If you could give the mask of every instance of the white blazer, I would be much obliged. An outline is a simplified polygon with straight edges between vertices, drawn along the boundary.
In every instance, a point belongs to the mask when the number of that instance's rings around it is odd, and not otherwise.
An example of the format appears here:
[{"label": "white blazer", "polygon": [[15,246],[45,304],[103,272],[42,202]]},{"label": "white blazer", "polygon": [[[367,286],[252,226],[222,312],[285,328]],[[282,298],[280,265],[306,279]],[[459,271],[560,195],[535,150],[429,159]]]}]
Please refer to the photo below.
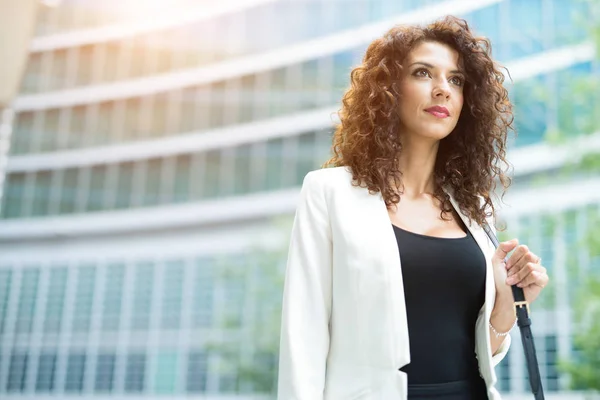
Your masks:
[{"label": "white blazer", "polygon": [[[284,287],[281,331],[278,388],[278,400],[355,400],[362,399],[407,400],[407,375],[398,369],[410,362],[409,341],[401,267],[396,238],[381,193],[369,194],[368,189],[351,186],[351,174],[344,166],[308,172],[304,180],[292,230]],[[486,383],[490,400],[501,399],[494,386],[497,380],[494,368],[507,353],[511,340],[508,334],[496,355],[492,356],[488,323],[495,299],[494,276],[491,261],[494,248],[482,228],[475,223],[471,224],[452,198],[452,203],[486,256],[487,264],[485,302],[477,317],[475,350],[481,375]]]}]

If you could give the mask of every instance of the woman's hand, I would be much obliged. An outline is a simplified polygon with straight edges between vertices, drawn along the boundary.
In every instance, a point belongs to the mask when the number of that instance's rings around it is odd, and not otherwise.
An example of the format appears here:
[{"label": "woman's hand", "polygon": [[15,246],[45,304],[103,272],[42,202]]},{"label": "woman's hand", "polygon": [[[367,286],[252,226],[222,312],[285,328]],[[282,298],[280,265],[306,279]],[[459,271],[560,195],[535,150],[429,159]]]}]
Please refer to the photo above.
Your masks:
[{"label": "woman's hand", "polygon": [[[497,297],[512,299],[512,290],[510,286],[515,285],[523,289],[526,300],[530,303],[536,300],[544,287],[548,284],[549,280],[546,268],[541,265],[541,258],[530,251],[526,245],[519,245],[517,239],[513,239],[509,241],[501,242],[494,255],[492,261],[494,268],[495,282],[497,293]],[[511,250],[515,250],[505,264],[504,259]]]}]

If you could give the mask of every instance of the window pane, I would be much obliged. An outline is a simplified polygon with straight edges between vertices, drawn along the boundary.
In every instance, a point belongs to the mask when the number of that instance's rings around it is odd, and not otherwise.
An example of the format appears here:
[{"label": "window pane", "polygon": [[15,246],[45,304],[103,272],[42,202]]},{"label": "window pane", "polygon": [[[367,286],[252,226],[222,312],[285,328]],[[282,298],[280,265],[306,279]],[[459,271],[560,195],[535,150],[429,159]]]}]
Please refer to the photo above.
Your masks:
[{"label": "window pane", "polygon": [[333,74],[334,79],[333,84],[334,99],[341,99],[344,92],[349,84],[350,75],[352,63],[353,55],[351,51],[346,51],[346,52],[335,54],[333,58],[334,69]]},{"label": "window pane", "polygon": [[118,179],[116,197],[116,209],[129,208],[131,205],[132,192],[133,184],[133,180],[135,164],[134,162],[127,162],[121,163],[118,167]]},{"label": "window pane", "polygon": [[121,59],[122,53],[122,48],[123,44],[119,41],[110,41],[106,43],[105,47],[106,55],[106,59],[111,60],[115,60],[115,62],[109,62],[104,65],[103,71],[103,80],[108,82],[109,81],[114,81],[120,78],[119,73],[120,70],[124,69],[122,63],[126,60]]},{"label": "window pane", "polygon": [[81,392],[83,389],[84,380],[86,363],[86,358],[85,354],[73,354],[69,354],[65,379],[65,392]]},{"label": "window pane", "polygon": [[96,211],[101,210],[105,208],[104,203],[104,193],[106,189],[106,166],[95,166],[91,168],[90,187],[88,194],[88,200],[87,211]]},{"label": "window pane", "polygon": [[105,331],[113,331],[119,329],[121,312],[121,305],[123,292],[124,274],[125,270],[123,264],[115,264],[107,267],[106,285],[104,292],[104,302],[102,322],[102,329]]},{"label": "window pane", "polygon": [[56,150],[57,146],[56,142],[59,135],[59,117],[60,109],[50,109],[43,112],[43,132],[39,135],[37,135],[37,140],[41,143],[35,143],[35,149],[40,152],[48,152]]},{"label": "window pane", "polygon": [[46,311],[44,329],[45,333],[56,333],[60,332],[62,319],[63,309],[67,275],[67,267],[61,268],[53,268],[51,272],[46,305]]},{"label": "window pane", "polygon": [[81,147],[84,142],[86,135],[87,106],[76,106],[71,109],[71,114],[69,131],[67,147],[74,148]]},{"label": "window pane", "polygon": [[212,325],[213,317],[213,297],[215,282],[213,271],[213,267],[209,260],[200,258],[197,262],[195,267],[196,271],[193,293],[194,293],[193,320],[194,327],[199,328],[207,328]]},{"label": "window pane", "polygon": [[176,381],[178,374],[178,362],[176,353],[158,353],[157,366],[154,387],[154,391],[159,394],[174,393],[176,386]]},{"label": "window pane", "polygon": [[77,68],[77,86],[82,86],[89,85],[92,81],[92,68],[95,64],[94,59],[94,52],[96,45],[94,44],[87,45],[79,46],[79,52],[78,56],[79,60],[79,68]]},{"label": "window pane", "polygon": [[179,261],[174,261],[166,264],[165,267],[165,273],[163,291],[162,318],[161,325],[163,329],[178,329],[180,325],[183,283],[184,267],[183,262]]},{"label": "window pane", "polygon": [[210,85],[210,97],[209,128],[213,128],[220,127],[224,125],[227,104],[226,103],[226,91],[225,82],[217,82]]},{"label": "window pane", "polygon": [[247,75],[240,78],[240,91],[239,96],[240,100],[239,109],[239,114],[238,123],[244,123],[252,121],[254,117],[254,105],[255,79],[255,75]]},{"label": "window pane", "polygon": [[113,389],[113,383],[115,362],[116,356],[113,354],[99,354],[97,360],[96,370],[95,389],[96,392],[111,392]]},{"label": "window pane", "polygon": [[35,178],[34,191],[34,197],[32,209],[32,215],[37,216],[48,215],[48,206],[50,194],[51,182],[51,172],[47,171],[36,172]]},{"label": "window pane", "polygon": [[10,361],[10,365],[8,375],[7,387],[6,388],[7,392],[22,392],[25,390],[27,374],[28,356],[27,354],[14,352],[11,356]]},{"label": "window pane", "polygon": [[267,350],[265,351],[258,350],[254,355],[253,365],[260,373],[260,382],[258,391],[265,392],[272,392],[274,387],[274,382],[272,378],[275,376],[278,368],[278,354],[272,352]]},{"label": "window pane", "polygon": [[16,333],[30,333],[32,329],[33,319],[35,312],[36,300],[38,288],[39,270],[37,269],[24,269],[22,277],[17,315],[17,319],[15,329]]},{"label": "window pane", "polygon": [[319,86],[319,60],[310,60],[302,64],[302,75],[303,81],[298,93],[299,101],[299,108],[302,110],[307,110],[316,108],[321,105],[319,101],[322,97],[319,92],[324,89]]},{"label": "window pane", "polygon": [[159,204],[160,200],[160,187],[162,171],[162,159],[152,159],[147,161],[146,166],[146,177],[145,197],[144,205],[155,205]]},{"label": "window pane", "polygon": [[124,117],[121,122],[122,126],[122,141],[131,141],[139,138],[142,136],[139,125],[141,108],[142,104],[142,98],[137,97],[135,98],[131,98],[124,100]]},{"label": "window pane", "polygon": [[168,117],[169,103],[169,93],[159,93],[154,96],[154,109],[152,113],[152,122],[153,120],[152,129],[153,127],[151,136],[156,136],[163,135],[167,132]]},{"label": "window pane", "polygon": [[285,79],[286,81],[286,72],[285,68],[281,68],[270,71],[270,86],[268,90],[269,102],[269,117],[275,117],[284,113],[287,109],[285,102],[286,96]]},{"label": "window pane", "polygon": [[253,114],[254,119],[261,119],[268,118],[270,110],[270,94],[269,90],[271,75],[269,70],[264,72],[260,72],[256,74],[256,92],[254,96],[254,116]]},{"label": "window pane", "polygon": [[220,177],[219,194],[220,197],[227,197],[233,195],[234,187],[234,179],[235,157],[235,147],[230,147],[222,149],[221,154],[221,167],[222,169]]},{"label": "window pane", "polygon": [[6,180],[3,198],[3,208],[2,213],[5,218],[11,218],[20,217],[22,214],[22,205],[24,201],[25,174],[19,173],[17,174],[8,174]]},{"label": "window pane", "polygon": [[59,212],[62,214],[66,214],[75,212],[77,199],[78,179],[79,169],[72,168],[64,170],[63,175],[63,179],[62,186]]},{"label": "window pane", "polygon": [[8,269],[0,269],[0,340],[4,332],[5,326],[8,309],[8,302],[10,297],[11,289],[12,271]]},{"label": "window pane", "polygon": [[285,85],[280,98],[281,98],[284,103],[285,109],[285,113],[295,112],[301,109],[301,96],[303,87],[302,76],[302,64],[294,64],[287,67],[285,75]]},{"label": "window pane", "polygon": [[200,131],[209,129],[211,126],[211,122],[210,113],[212,112],[211,105],[212,100],[211,85],[201,86],[196,89],[196,99],[194,119],[194,130]]},{"label": "window pane", "polygon": [[206,392],[206,383],[208,371],[208,362],[206,353],[199,351],[194,351],[189,354],[187,376],[187,392]]},{"label": "window pane", "polygon": [[151,263],[141,263],[136,266],[135,273],[135,287],[133,299],[133,303],[131,327],[135,330],[146,330],[149,328],[149,324],[152,302],[152,291],[154,279],[154,265]]},{"label": "window pane", "polygon": [[144,389],[145,372],[146,358],[146,354],[129,354],[127,360],[127,366],[125,384],[125,392],[142,392]]},{"label": "window pane", "polygon": [[232,393],[238,391],[238,378],[235,371],[237,367],[230,365],[228,370],[220,373],[218,378],[219,382],[219,391],[226,393]]},{"label": "window pane", "polygon": [[206,154],[205,163],[205,169],[206,173],[202,190],[205,198],[211,198],[215,197],[219,195],[221,167],[221,153],[218,149],[213,151],[208,151]]},{"label": "window pane", "polygon": [[298,137],[296,154],[297,158],[296,176],[295,183],[297,185],[301,185],[306,174],[310,171],[318,168],[315,162],[315,157],[316,137],[315,133],[311,133],[307,134],[304,134]]},{"label": "window pane", "polygon": [[555,335],[549,335],[545,337],[545,347],[546,355],[545,353],[546,367],[547,383],[546,385],[549,391],[559,391],[559,375],[557,367],[558,360],[557,353],[557,339]]},{"label": "window pane", "polygon": [[[549,120],[548,113],[551,112],[546,98],[549,94],[543,77],[539,76],[522,81],[516,83],[511,89],[510,95],[517,112],[526,107],[527,118],[519,118],[515,119],[515,126],[519,134],[516,139],[516,146],[528,145],[543,140],[543,136],[547,130],[547,124]],[[561,120],[560,116],[564,110],[559,105],[559,125]],[[564,126],[559,126],[560,131],[569,132]],[[566,114],[571,114],[569,109]]]},{"label": "window pane", "polygon": [[224,313],[226,320],[226,326],[229,328],[238,328],[241,326],[243,317],[242,310],[244,302],[245,290],[245,284],[243,276],[235,276],[233,277],[225,277],[221,280],[222,288],[224,295]]},{"label": "window pane", "polygon": [[96,268],[93,266],[82,266],[78,268],[77,279],[76,299],[74,305],[74,312],[72,324],[74,332],[88,332],[90,327],[95,284],[95,278]]},{"label": "window pane", "polygon": [[148,53],[146,36],[141,36],[139,35],[132,38],[131,41],[130,49],[131,53],[131,64],[128,72],[130,77],[138,76],[143,75],[145,70],[147,69],[148,61],[145,57]]},{"label": "window pane", "polygon": [[42,67],[42,53],[31,53],[28,58],[27,65],[21,85],[21,89],[20,90],[24,93],[33,93],[39,90],[39,85],[41,80],[42,74],[41,75]]},{"label": "window pane", "polygon": [[267,158],[266,162],[267,170],[267,189],[278,189],[282,188],[283,170],[283,139],[277,138],[267,142]]},{"label": "window pane", "polygon": [[499,388],[502,392],[506,392],[510,391],[510,357],[508,356],[501,361],[499,365],[497,365],[496,369],[498,376]]},{"label": "window pane", "polygon": [[198,128],[195,123],[195,117],[197,112],[197,107],[201,106],[196,102],[196,92],[198,89],[194,87],[183,89],[181,99],[181,117],[179,122],[180,126],[179,128],[181,132],[189,132],[193,131]]},{"label": "window pane", "polygon": [[191,157],[190,153],[185,155],[179,155],[176,159],[176,167],[174,187],[174,194],[173,198],[175,202],[184,202],[190,199],[190,183],[193,175],[191,172]]},{"label": "window pane", "polygon": [[37,375],[36,388],[36,392],[49,392],[53,391],[54,387],[54,380],[57,354],[41,354],[39,358],[38,371]]},{"label": "window pane", "polygon": [[21,112],[16,115],[13,131],[11,138],[11,146],[10,150],[11,154],[20,154],[27,153],[30,148],[34,130],[34,120],[35,112]]},{"label": "window pane", "polygon": [[252,163],[251,145],[240,145],[235,150],[235,155],[234,160],[235,164],[234,183],[234,194],[242,194],[249,193],[252,179],[251,172],[251,161]]},{"label": "window pane", "polygon": [[330,151],[332,143],[332,139],[333,131],[328,129],[324,129],[317,132],[316,138],[315,151],[315,164],[318,168],[330,158]]}]

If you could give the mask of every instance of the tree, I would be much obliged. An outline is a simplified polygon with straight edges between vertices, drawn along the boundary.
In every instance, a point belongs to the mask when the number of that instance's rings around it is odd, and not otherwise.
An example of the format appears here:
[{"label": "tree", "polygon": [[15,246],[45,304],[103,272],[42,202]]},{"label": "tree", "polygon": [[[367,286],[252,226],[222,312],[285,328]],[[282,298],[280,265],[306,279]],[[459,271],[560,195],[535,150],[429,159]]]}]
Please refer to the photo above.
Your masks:
[{"label": "tree", "polygon": [[[580,286],[574,306],[574,333],[573,340],[576,351],[572,360],[561,360],[558,368],[569,375],[571,382],[571,388],[577,390],[590,390],[600,394],[600,271],[589,271]],[[591,216],[589,223],[592,227],[588,233],[586,242],[582,249],[587,252],[592,265],[600,265],[600,215]],[[571,269],[577,268],[573,264]]]},{"label": "tree", "polygon": [[219,316],[217,326],[223,334],[219,338],[209,341],[207,350],[221,357],[221,374],[230,375],[235,378],[234,390],[241,393],[260,393],[270,398],[275,398],[278,366],[279,342],[281,318],[282,294],[289,235],[291,231],[291,221],[289,216],[272,221],[280,241],[274,247],[266,248],[257,243],[241,258],[223,257],[218,264],[217,284],[227,293],[227,288],[234,288],[243,293],[241,298],[230,297],[225,299],[227,307]]},{"label": "tree", "polygon": [[[578,287],[573,309],[574,321],[573,338],[575,353],[571,359],[559,361],[558,368],[569,376],[571,388],[577,390],[585,390],[596,393],[600,393],[600,271],[586,271],[583,277],[576,259],[571,259],[568,268],[571,273],[571,278],[577,281],[572,287]],[[598,94],[600,87],[600,80],[598,76],[591,74],[574,82],[573,89],[573,99],[577,99],[570,107],[586,104],[588,108],[586,115],[587,119],[582,129],[585,133],[600,132],[600,122],[598,118],[600,111],[600,98]],[[588,219],[589,230],[586,236],[586,240],[576,250],[585,252],[592,268],[600,265],[600,215],[590,212]],[[597,175],[600,170],[600,153],[593,152],[577,158],[578,161],[566,167],[562,172],[562,176],[572,176],[576,174]],[[600,56],[600,2],[589,0],[581,0],[589,12],[582,18],[588,25],[590,35],[595,43],[596,55]]]}]

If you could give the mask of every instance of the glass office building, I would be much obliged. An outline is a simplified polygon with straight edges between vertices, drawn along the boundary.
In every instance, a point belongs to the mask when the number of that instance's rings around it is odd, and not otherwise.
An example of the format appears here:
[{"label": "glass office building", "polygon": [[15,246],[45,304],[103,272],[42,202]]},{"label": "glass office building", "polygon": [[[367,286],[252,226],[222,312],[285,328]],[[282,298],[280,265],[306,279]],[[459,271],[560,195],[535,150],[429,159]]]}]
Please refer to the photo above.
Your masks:
[{"label": "glass office building", "polygon": [[[600,173],[583,165],[562,173],[574,156],[588,161],[600,147],[594,115],[600,108],[600,98],[590,82],[600,71],[591,34],[587,29],[589,3],[557,0],[447,0],[255,0],[218,2],[182,0],[168,2],[63,0],[58,7],[41,11],[20,93],[14,104],[14,122],[0,220],[0,398],[141,396],[206,398],[225,394],[234,398],[250,398],[275,382],[249,382],[213,343],[216,339],[228,345],[239,365],[255,365],[258,370],[273,371],[278,359],[248,338],[251,327],[261,323],[257,288],[261,283],[260,261],[248,256],[258,244],[285,249],[287,239],[272,223],[274,218],[292,219],[303,177],[328,159],[333,122],[352,67],[359,63],[369,42],[396,23],[424,23],[450,13],[465,18],[478,33],[492,39],[494,57],[507,66],[513,81],[507,83],[515,108],[517,138],[512,140],[508,158],[515,166],[515,178],[502,213],[509,232],[542,256],[553,280],[534,307],[534,331],[545,391],[566,391],[569,381],[556,367],[557,360],[574,354],[571,304],[578,279],[600,268],[600,258],[572,249],[581,244],[600,210]],[[528,391],[524,358],[515,328],[513,352],[496,368],[502,393],[519,395]],[[223,264],[245,271],[242,279],[226,279]]]}]

